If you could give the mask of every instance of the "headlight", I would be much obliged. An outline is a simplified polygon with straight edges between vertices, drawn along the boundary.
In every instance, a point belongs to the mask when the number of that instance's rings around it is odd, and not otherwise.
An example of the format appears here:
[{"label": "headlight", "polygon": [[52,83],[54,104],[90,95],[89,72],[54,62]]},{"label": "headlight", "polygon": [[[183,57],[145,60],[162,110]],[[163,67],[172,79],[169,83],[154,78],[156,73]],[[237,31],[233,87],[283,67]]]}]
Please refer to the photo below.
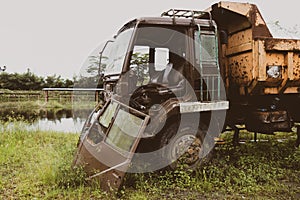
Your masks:
[{"label": "headlight", "polygon": [[268,66],[267,69],[267,73],[268,77],[276,79],[276,78],[280,78],[281,76],[281,66]]}]

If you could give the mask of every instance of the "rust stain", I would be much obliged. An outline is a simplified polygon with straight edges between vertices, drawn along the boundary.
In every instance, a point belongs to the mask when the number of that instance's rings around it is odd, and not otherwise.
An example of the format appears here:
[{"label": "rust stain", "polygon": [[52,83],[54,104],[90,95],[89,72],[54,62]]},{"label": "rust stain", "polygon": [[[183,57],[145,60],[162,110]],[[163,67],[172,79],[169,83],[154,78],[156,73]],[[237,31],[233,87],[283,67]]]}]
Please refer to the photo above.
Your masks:
[{"label": "rust stain", "polygon": [[293,59],[293,63],[294,67],[293,70],[294,80],[300,80],[300,53],[299,53],[295,55],[294,55]]},{"label": "rust stain", "polygon": [[269,38],[266,38],[265,41],[265,46],[266,50],[270,50],[285,51],[300,51],[300,40],[288,39]]},{"label": "rust stain", "polygon": [[[273,38],[261,14],[256,5],[252,4],[243,4],[231,2],[222,3],[212,7],[212,14],[213,18],[220,27],[228,33],[228,43],[223,49],[227,65],[228,77],[228,84],[234,84],[235,87],[239,88],[242,95],[245,95],[241,91],[247,89],[248,94],[254,93],[260,91],[260,94],[266,94],[266,91],[272,91],[272,94],[277,94],[281,91],[287,91],[291,85],[300,87],[300,40],[288,39],[281,39]],[[280,78],[273,79],[267,75],[267,70],[269,66],[280,66],[281,74]]]},{"label": "rust stain", "polygon": [[253,37],[253,38],[264,37],[272,37],[272,35],[267,26],[260,12],[257,7],[257,6],[252,4],[252,5],[251,9],[249,13],[249,17],[248,17],[252,25]]},{"label": "rust stain", "polygon": [[251,71],[252,66],[249,66],[250,56],[251,54],[247,53],[249,54],[244,54],[237,56],[235,56],[229,59],[230,75],[231,81],[236,84],[241,85],[248,85],[249,83],[252,79],[252,69]]}]

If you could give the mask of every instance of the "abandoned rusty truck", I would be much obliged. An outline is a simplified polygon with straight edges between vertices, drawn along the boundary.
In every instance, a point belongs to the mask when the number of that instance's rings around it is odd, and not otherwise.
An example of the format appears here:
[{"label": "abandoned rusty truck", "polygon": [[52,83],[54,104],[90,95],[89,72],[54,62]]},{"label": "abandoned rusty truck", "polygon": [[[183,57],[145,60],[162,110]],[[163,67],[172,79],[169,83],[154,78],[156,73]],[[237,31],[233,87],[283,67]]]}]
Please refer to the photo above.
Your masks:
[{"label": "abandoned rusty truck", "polygon": [[129,22],[122,27],[114,38],[106,43],[100,53],[99,71],[104,83],[102,99],[84,125],[78,145],[78,151],[75,158],[75,165],[83,165],[90,178],[99,179],[102,189],[119,188],[126,172],[147,172],[176,167],[179,162],[191,168],[195,167],[207,156],[214,145],[214,138],[229,127],[235,132],[233,141],[238,142],[239,125],[243,125],[249,131],[256,133],[272,134],[277,131],[290,132],[295,123],[300,122],[300,40],[273,38],[263,18],[256,5],[245,3],[220,2],[203,11],[181,10],[170,9],[159,17],[138,18]]}]

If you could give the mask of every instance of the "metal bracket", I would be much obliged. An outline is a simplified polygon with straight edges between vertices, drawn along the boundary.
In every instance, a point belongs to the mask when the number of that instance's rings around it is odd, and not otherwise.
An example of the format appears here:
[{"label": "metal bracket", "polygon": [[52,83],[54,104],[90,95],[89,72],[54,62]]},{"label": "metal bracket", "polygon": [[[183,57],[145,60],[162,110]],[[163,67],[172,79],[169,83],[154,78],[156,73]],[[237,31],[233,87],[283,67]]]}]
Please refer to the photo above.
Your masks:
[{"label": "metal bracket", "polygon": [[201,11],[191,10],[175,9],[171,9],[167,11],[162,13],[161,16],[162,17],[172,17],[173,19],[174,24],[175,22],[176,17],[179,18],[187,18],[192,20],[192,23],[194,23],[194,20],[197,19],[207,19],[209,20],[211,25],[213,24],[212,21],[212,17],[210,12]]},{"label": "metal bracket", "polygon": [[221,110],[225,110],[229,109],[229,102],[227,101],[217,101],[215,102],[187,102],[179,103],[180,107],[180,113],[190,113],[197,112],[212,111]]}]

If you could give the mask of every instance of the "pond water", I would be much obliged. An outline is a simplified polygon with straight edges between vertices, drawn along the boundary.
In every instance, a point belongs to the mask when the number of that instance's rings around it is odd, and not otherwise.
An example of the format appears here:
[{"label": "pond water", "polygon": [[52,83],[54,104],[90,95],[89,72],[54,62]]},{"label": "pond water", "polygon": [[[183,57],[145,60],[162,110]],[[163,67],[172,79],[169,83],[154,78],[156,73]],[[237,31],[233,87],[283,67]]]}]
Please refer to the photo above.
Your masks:
[{"label": "pond water", "polygon": [[76,133],[80,133],[81,130],[85,120],[83,120],[79,118],[75,119],[71,118],[66,118],[65,117],[58,119],[54,120],[44,119],[40,119],[30,124],[28,127],[30,129],[36,130],[53,131]]},{"label": "pond water", "polygon": [[92,109],[76,109],[78,110],[70,109],[44,109],[40,110],[30,109],[22,110],[10,108],[0,110],[0,120],[4,121],[8,121],[11,119],[16,119],[21,121],[23,120],[27,122],[27,128],[31,130],[54,131],[69,133],[80,133],[86,119],[89,115]]}]

